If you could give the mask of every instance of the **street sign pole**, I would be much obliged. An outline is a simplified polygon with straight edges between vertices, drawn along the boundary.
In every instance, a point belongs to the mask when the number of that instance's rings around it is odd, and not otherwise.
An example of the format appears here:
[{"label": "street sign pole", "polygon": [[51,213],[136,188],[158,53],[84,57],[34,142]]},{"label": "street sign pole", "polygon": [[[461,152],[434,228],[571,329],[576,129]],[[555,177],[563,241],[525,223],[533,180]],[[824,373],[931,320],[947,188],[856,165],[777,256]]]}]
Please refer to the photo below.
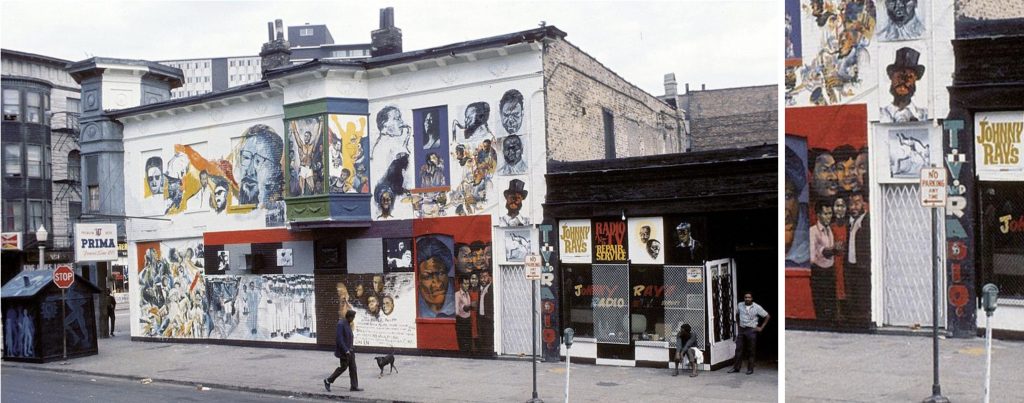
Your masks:
[{"label": "street sign pole", "polygon": [[63,361],[60,365],[67,365],[67,357],[66,338],[67,334],[66,323],[66,289],[70,287],[74,282],[75,275],[70,266],[64,265],[58,265],[55,269],[53,275],[53,282],[61,289],[62,299],[62,321]]},{"label": "street sign pole", "polygon": [[933,320],[933,376],[932,395],[922,401],[926,403],[948,403],[949,399],[942,396],[939,375],[939,348],[938,339],[939,297],[940,261],[938,244],[939,240],[936,230],[938,226],[938,209],[946,205],[946,176],[942,169],[933,166],[929,168],[922,168],[920,174],[920,180],[921,202],[923,206],[931,209],[931,223],[933,268],[932,272]]},{"label": "street sign pole", "polygon": [[66,296],[65,289],[61,287],[62,299],[62,328],[63,350],[63,358],[64,362],[62,364],[67,364],[67,358],[66,335]]}]

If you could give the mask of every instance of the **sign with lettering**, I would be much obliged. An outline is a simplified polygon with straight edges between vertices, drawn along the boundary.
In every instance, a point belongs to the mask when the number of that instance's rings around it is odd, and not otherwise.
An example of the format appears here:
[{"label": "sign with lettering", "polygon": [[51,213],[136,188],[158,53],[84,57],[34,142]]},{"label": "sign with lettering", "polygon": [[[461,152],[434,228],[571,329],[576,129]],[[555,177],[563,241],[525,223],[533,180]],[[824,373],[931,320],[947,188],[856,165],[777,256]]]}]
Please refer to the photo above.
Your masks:
[{"label": "sign with lettering", "polygon": [[629,218],[628,225],[629,258],[632,264],[664,264],[665,260],[664,249],[664,242],[665,236],[662,217],[638,217],[636,218]]},{"label": "sign with lettering", "polygon": [[920,171],[920,184],[921,204],[923,207],[940,208],[945,206],[947,197],[946,180],[944,169],[940,168],[922,168]]},{"label": "sign with lettering", "polygon": [[627,222],[619,220],[610,220],[608,221],[596,221],[593,223],[594,231],[594,244],[593,263],[622,263],[626,262],[628,258],[626,240]]},{"label": "sign with lettering", "polygon": [[0,237],[0,250],[8,251],[21,250],[22,248],[22,234],[19,232],[4,232]]},{"label": "sign with lettering", "polygon": [[115,224],[93,224],[77,223],[75,226],[75,249],[77,262],[108,261],[118,260],[117,228]]},{"label": "sign with lettering", "polygon": [[1024,118],[1024,111],[1010,111],[1006,112],[982,112],[975,114],[974,146],[978,177],[982,180],[1018,179],[1024,175]]},{"label": "sign with lettering", "polygon": [[562,263],[582,263],[587,264],[591,263],[592,251],[592,231],[591,221],[587,219],[581,219],[577,220],[563,220],[558,223],[559,237],[559,258]]}]

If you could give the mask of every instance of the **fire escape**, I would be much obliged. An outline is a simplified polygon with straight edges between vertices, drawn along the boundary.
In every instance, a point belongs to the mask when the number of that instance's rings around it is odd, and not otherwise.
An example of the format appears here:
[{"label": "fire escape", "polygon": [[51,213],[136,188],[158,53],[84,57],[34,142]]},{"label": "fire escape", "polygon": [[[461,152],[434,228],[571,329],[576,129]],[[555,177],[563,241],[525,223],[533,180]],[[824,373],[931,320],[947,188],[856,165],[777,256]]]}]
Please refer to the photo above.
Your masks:
[{"label": "fire escape", "polygon": [[[54,205],[62,205],[66,203],[76,202],[80,203],[82,199],[81,190],[81,165],[78,152],[69,153],[66,174],[62,177],[54,177],[53,185]],[[77,152],[80,132],[78,112],[63,111],[54,113],[51,117],[51,150],[64,150],[69,143],[73,145],[71,149]],[[69,215],[66,233],[54,233],[53,240],[53,248],[58,249],[73,247],[73,225],[78,219],[78,215],[82,211],[74,212],[69,210]]]}]

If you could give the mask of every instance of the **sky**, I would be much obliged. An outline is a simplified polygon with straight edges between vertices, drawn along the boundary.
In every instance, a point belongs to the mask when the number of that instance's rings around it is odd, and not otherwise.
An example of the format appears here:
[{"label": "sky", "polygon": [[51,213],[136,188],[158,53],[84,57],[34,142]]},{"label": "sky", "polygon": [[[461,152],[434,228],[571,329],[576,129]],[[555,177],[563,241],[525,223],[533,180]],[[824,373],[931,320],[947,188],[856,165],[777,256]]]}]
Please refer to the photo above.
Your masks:
[{"label": "sky", "polygon": [[336,43],[370,43],[370,31],[378,28],[379,8],[395,7],[395,24],[403,31],[403,50],[410,51],[536,28],[543,21],[568,33],[566,39],[633,84],[656,96],[664,94],[664,74],[675,73],[681,93],[686,82],[693,90],[704,84],[710,89],[779,83],[783,39],[782,0],[648,1],[552,1],[538,2],[499,0],[453,1],[359,1],[331,2],[287,1],[261,2],[237,1],[80,1],[76,2],[32,1],[28,2],[1,0],[0,11],[0,47],[75,61],[95,56],[132,59],[161,60],[256,55],[267,38],[267,22],[282,18],[285,25],[326,24]]}]

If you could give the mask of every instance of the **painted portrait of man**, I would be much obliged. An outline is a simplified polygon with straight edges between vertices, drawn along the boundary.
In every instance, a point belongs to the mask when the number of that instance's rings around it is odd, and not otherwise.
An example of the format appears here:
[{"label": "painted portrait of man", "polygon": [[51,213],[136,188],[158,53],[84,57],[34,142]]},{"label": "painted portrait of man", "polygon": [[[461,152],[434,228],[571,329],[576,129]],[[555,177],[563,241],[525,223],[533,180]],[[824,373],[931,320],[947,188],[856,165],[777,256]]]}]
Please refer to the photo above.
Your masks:
[{"label": "painted portrait of man", "polygon": [[518,175],[527,173],[527,164],[524,157],[524,153],[525,149],[522,137],[517,135],[510,135],[499,140],[501,145],[502,153],[501,167],[497,170],[500,175]]},{"label": "painted portrait of man", "polygon": [[505,92],[499,102],[499,111],[503,129],[509,135],[513,135],[518,134],[522,126],[524,113],[524,107],[523,96],[518,90],[512,89]]},{"label": "painted portrait of man", "polygon": [[164,181],[163,164],[162,160],[158,155],[147,159],[145,166],[146,181],[149,191],[149,196],[156,195],[163,195]]},{"label": "painted portrait of man", "polygon": [[256,204],[276,200],[280,197],[283,186],[283,174],[281,164],[283,141],[271,128],[265,125],[255,125],[248,129],[238,151],[235,172],[240,172],[239,199],[239,204]]},{"label": "painted portrait of man", "polygon": [[924,34],[926,27],[919,9],[919,0],[884,0],[885,11],[885,15],[879,15],[879,24],[880,28],[878,34],[880,41],[896,41],[918,39]]},{"label": "painted portrait of man", "polygon": [[881,107],[880,122],[885,123],[898,123],[922,121],[929,119],[927,108],[916,105],[911,98],[915,95],[918,81],[922,79],[926,67],[918,63],[921,55],[918,51],[908,47],[903,47],[897,50],[894,62],[886,67],[886,73],[890,80],[890,86],[889,93],[893,96],[891,104]]}]

